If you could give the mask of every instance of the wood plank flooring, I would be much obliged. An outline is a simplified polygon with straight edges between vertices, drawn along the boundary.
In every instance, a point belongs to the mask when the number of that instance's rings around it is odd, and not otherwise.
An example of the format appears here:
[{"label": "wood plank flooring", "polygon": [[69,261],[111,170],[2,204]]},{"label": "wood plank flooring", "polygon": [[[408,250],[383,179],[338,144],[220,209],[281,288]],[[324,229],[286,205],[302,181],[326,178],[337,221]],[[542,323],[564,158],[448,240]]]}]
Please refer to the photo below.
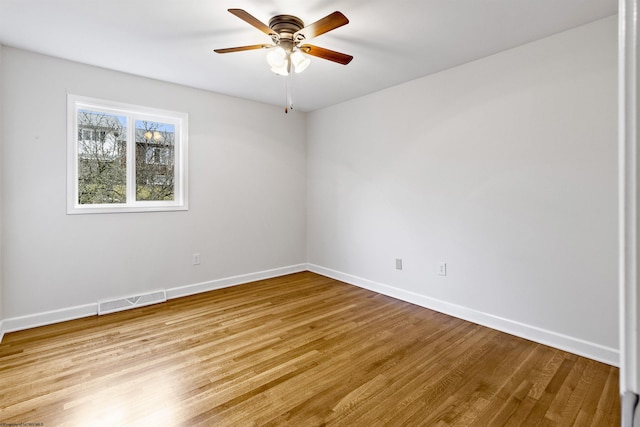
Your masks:
[{"label": "wood plank flooring", "polygon": [[618,369],[307,272],[173,300],[166,303],[99,317],[93,317],[7,334],[0,346],[0,423],[41,423],[45,426],[247,426],[251,425],[332,426],[619,426]]}]

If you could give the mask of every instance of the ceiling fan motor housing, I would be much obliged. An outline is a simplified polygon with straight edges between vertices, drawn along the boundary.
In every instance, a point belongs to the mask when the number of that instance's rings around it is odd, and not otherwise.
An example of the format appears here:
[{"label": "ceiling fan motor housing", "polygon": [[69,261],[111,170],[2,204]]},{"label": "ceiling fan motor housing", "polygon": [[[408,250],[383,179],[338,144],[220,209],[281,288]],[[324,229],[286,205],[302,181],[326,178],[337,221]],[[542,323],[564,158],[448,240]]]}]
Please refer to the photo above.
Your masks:
[{"label": "ceiling fan motor housing", "polygon": [[304,36],[300,36],[301,40],[293,40],[293,35],[304,27],[304,23],[300,18],[290,15],[276,15],[269,20],[269,26],[273,31],[279,35],[278,40],[275,44],[279,44],[286,49],[293,49],[293,44],[302,40]]},{"label": "ceiling fan motor housing", "polygon": [[298,31],[304,28],[304,24],[302,20],[297,17],[290,15],[276,15],[269,20],[269,27],[278,33],[286,33],[293,34]]}]

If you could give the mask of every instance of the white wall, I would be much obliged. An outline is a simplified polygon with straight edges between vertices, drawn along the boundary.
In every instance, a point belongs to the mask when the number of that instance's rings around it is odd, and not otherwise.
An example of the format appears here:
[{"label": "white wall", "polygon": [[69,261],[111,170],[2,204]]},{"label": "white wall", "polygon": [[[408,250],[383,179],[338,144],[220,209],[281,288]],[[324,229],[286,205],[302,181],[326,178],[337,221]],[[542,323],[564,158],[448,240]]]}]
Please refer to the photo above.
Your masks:
[{"label": "white wall", "polygon": [[[89,304],[101,299],[130,295],[149,290],[178,287],[303,264],[306,260],[305,235],[306,152],[304,115],[284,115],[281,108],[241,100],[4,47],[2,51],[2,82],[4,114],[4,156],[2,160],[3,202],[4,319],[9,319]],[[91,215],[66,215],[66,97],[68,93],[185,112],[189,113],[189,211],[179,212]],[[193,252],[201,253],[201,266],[191,266]]]},{"label": "white wall", "polygon": [[[431,76],[309,114],[307,130],[308,172],[308,259],[311,269],[377,290],[612,363],[617,363],[618,341],[617,272],[616,17],[612,17]],[[437,276],[437,262],[447,262],[448,276]],[[404,259],[404,270],[395,270],[395,258]]]}]

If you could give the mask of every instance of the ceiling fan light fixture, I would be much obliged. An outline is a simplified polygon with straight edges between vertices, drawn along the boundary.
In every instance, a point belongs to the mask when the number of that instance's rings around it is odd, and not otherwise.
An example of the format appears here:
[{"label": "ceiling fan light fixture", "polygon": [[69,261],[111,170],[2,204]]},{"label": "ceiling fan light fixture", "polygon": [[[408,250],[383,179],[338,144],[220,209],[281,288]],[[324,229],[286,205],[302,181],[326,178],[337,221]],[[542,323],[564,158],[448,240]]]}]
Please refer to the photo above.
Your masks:
[{"label": "ceiling fan light fixture", "polygon": [[270,52],[267,55],[267,61],[269,65],[273,68],[280,68],[285,66],[287,61],[287,53],[282,47],[278,46],[270,50]]},{"label": "ceiling fan light fixture", "polygon": [[[302,20],[292,15],[275,15],[269,21],[268,26],[247,12],[241,9],[232,8],[227,11],[259,30],[271,38],[273,44],[258,44],[213,50],[220,54],[261,49],[269,49],[266,59],[272,71],[279,75],[290,76],[292,72],[301,73],[309,66],[311,61],[308,55],[327,60],[344,65],[348,64],[354,57],[349,55],[312,45],[304,43],[308,39],[319,36],[349,23],[348,19],[341,12],[336,11],[306,26]],[[291,97],[291,86],[292,78],[287,78],[287,104],[285,112],[293,108]]]},{"label": "ceiling fan light fixture", "polygon": [[300,73],[304,71],[310,64],[311,60],[299,51],[295,51],[290,55],[290,59],[294,67],[296,73]]}]

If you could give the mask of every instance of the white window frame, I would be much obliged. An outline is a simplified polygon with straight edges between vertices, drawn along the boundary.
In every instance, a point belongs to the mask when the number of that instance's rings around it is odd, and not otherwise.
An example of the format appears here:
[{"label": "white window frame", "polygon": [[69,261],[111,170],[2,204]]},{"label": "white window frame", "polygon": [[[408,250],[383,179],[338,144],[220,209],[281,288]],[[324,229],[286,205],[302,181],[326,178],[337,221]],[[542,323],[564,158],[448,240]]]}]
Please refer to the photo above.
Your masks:
[{"label": "white window frame", "polygon": [[[171,111],[99,99],[68,94],[67,103],[67,214],[78,214],[163,211],[188,210],[188,113]],[[102,204],[79,204],[78,175],[78,110],[92,110],[127,117],[127,169],[127,199],[126,203]],[[135,162],[136,151],[135,134],[135,120],[143,120],[171,124],[175,127],[174,153],[175,157],[174,170],[174,200],[168,201],[136,201]]]}]

